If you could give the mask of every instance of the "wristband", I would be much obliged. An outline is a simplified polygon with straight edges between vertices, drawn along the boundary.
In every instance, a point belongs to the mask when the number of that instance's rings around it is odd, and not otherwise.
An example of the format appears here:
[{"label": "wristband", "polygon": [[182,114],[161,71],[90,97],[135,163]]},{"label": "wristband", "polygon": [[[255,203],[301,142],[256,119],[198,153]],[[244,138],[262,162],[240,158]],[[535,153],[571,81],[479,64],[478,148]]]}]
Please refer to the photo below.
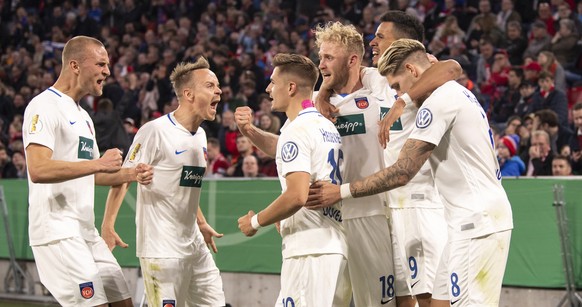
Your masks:
[{"label": "wristband", "polygon": [[404,93],[403,95],[398,98],[400,98],[404,101],[406,105],[409,105],[413,103],[411,98],[410,97],[408,93]]},{"label": "wristband", "polygon": [[350,185],[349,183],[345,183],[340,186],[340,193],[341,199],[346,199],[353,198],[353,197],[350,190]]},{"label": "wristband", "polygon": [[254,214],[256,215],[252,216],[251,221],[251,227],[256,230],[257,230],[262,227],[261,226],[258,221],[258,214]]}]

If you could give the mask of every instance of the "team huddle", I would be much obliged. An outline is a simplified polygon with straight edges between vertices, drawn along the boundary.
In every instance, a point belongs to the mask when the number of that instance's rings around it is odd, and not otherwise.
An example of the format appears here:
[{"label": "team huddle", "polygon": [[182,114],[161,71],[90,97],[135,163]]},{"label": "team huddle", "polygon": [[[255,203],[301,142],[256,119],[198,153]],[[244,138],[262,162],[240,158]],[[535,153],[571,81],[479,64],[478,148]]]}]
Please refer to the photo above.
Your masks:
[{"label": "team huddle", "polygon": [[[423,46],[424,29],[415,18],[398,11],[388,11],[382,16],[375,37],[371,42],[374,68],[362,68],[365,41],[353,26],[334,22],[318,26],[314,31],[319,52],[319,67],[303,55],[277,53],[273,60],[274,68],[266,91],[272,100],[272,111],[284,112],[288,119],[278,136],[255,127],[250,107],[238,107],[234,115],[239,131],[267,155],[274,157],[283,193],[258,213],[251,211],[237,220],[240,230],[249,237],[265,226],[277,223],[282,239],[281,289],[275,306],[350,306],[351,301],[358,306],[498,306],[513,225],[511,207],[501,184],[501,177],[487,117],[473,94],[454,80],[460,75],[460,66],[455,61],[433,62]],[[23,132],[29,170],[30,210],[30,240],[41,280],[62,306],[133,306],[127,284],[111,250],[117,245],[126,246],[113,227],[130,182],[138,180],[136,222],[137,248],[149,306],[225,306],[221,276],[208,248],[217,251],[213,238],[223,236],[208,225],[199,206],[202,181],[206,166],[206,135],[200,124],[214,119],[222,90],[206,59],[177,65],[170,77],[179,105],[177,110],[147,123],[139,130],[123,163],[119,150],[108,150],[100,159],[91,120],[77,102],[86,94],[98,96],[109,73],[107,52],[99,40],[76,36],[65,45],[62,71],[55,85],[33,99],[26,111]],[[110,186],[100,237],[93,222],[94,184]],[[313,92],[319,75],[324,79],[319,91]]]}]

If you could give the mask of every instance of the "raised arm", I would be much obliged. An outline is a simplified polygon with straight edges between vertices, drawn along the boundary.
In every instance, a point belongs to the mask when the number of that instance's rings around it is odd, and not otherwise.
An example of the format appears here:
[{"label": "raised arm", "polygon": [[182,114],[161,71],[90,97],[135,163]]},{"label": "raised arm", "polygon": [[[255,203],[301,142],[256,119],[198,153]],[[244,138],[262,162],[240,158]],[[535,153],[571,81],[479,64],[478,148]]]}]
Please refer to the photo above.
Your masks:
[{"label": "raised arm", "polygon": [[253,125],[253,119],[252,110],[248,107],[238,107],[235,112],[235,120],[240,132],[244,135],[249,138],[254,145],[264,152],[269,156],[274,158],[276,154],[278,135],[273,134],[262,130]]},{"label": "raised arm", "polygon": [[[286,179],[287,189],[265,209],[256,214],[256,221],[259,226],[268,226],[291,216],[301,209],[305,204],[308,197],[310,181],[310,174],[303,172],[295,172],[287,174]],[[247,236],[251,236],[256,233],[258,228],[253,228],[251,221],[255,213],[251,210],[244,216],[240,217],[238,221],[240,230]]]},{"label": "raised arm", "polygon": [[[379,136],[379,143],[385,148],[389,140],[390,127],[402,114],[405,106],[433,91],[440,86],[449,81],[454,80],[460,77],[462,73],[462,69],[459,63],[454,60],[444,60],[435,63],[423,73],[418,81],[414,83],[414,84],[407,93],[409,98],[405,97],[399,97],[387,114],[380,123]],[[411,101],[404,101],[408,99]]]},{"label": "raised arm", "polygon": [[26,151],[28,168],[32,182],[37,183],[58,183],[98,173],[114,173],[120,171],[122,160],[121,152],[117,149],[108,149],[100,159],[75,162],[56,160],[52,159],[52,150],[45,146],[32,143],[26,147]]}]

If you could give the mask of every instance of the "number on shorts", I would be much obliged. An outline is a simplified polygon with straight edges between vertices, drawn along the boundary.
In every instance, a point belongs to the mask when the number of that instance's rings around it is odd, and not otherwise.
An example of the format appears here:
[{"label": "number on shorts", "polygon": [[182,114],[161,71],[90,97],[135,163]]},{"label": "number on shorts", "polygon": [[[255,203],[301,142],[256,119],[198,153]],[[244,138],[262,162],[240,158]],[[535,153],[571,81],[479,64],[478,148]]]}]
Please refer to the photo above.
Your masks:
[{"label": "number on shorts", "polygon": [[391,298],[392,297],[394,296],[394,277],[393,275],[389,275],[387,276],[381,276],[379,279],[381,283],[382,291],[382,297],[383,299],[387,297]]},{"label": "number on shorts", "polygon": [[292,297],[286,297],[288,298],[283,298],[282,301],[283,307],[295,307],[294,300],[293,301]]},{"label": "number on shorts", "polygon": [[338,150],[338,156],[336,160],[335,155],[335,150],[331,149],[328,154],[328,160],[327,162],[332,166],[332,170],[330,174],[331,183],[336,184],[342,184],[342,177],[341,177],[339,165],[340,165],[340,160],[343,160],[343,153],[342,149]]},{"label": "number on shorts", "polygon": [[414,279],[416,278],[418,271],[417,265],[417,261],[416,261],[415,257],[411,256],[410,258],[409,256],[409,267],[412,273],[411,274],[411,278]]},{"label": "number on shorts", "polygon": [[461,290],[458,284],[459,279],[457,274],[456,273],[452,273],[451,276],[451,286],[452,284],[451,290],[454,297],[458,297],[460,294]]}]

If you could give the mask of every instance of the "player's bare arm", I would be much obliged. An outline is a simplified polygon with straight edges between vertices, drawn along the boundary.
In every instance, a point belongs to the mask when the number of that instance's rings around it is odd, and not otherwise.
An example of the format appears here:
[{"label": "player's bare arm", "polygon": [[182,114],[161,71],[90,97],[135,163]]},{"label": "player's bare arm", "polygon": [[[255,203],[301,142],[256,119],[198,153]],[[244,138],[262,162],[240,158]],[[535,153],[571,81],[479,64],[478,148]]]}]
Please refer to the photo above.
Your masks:
[{"label": "player's bare arm", "polygon": [[[406,184],[416,175],[422,166],[427,160],[436,146],[430,143],[414,139],[408,139],[404,145],[399,155],[397,162],[391,166],[375,173],[361,180],[356,181],[349,184],[351,195],[355,198],[367,196],[376,194],[397,188]],[[341,200],[340,186],[325,182],[317,182],[310,187],[310,193],[306,207],[310,209],[317,209],[333,205]]]},{"label": "player's bare arm", "polygon": [[117,245],[125,249],[129,245],[125,243],[115,231],[115,224],[118,213],[124,198],[129,188],[129,183],[122,183],[124,184],[117,185],[110,188],[106,202],[104,214],[101,229],[101,236],[104,240],[110,250],[113,250]]},{"label": "player's bare arm", "polygon": [[202,211],[200,207],[198,207],[197,218],[197,223],[207,245],[214,253],[218,253],[217,247],[214,241],[214,237],[220,238],[224,235],[215,231],[212,226],[208,224]]},{"label": "player's bare arm", "polygon": [[[454,60],[444,60],[435,63],[422,74],[420,78],[410,89],[407,93],[413,102],[420,98],[431,92],[448,81],[455,80],[460,77],[462,73],[462,69],[459,63]],[[382,120],[380,123],[379,134],[379,140],[381,145],[386,149],[386,145],[389,141],[390,128],[402,114],[406,103],[400,96],[395,102],[393,106]]]},{"label": "player's bare arm", "polygon": [[422,166],[428,159],[435,147],[435,145],[427,142],[414,139],[408,139],[404,145],[395,164],[361,180],[350,183],[350,190],[354,198],[371,195],[390,190],[407,184],[418,172]]},{"label": "player's bare arm", "polygon": [[121,167],[122,159],[121,152],[117,149],[109,149],[100,159],[75,162],[56,160],[51,159],[53,152],[50,148],[36,144],[31,144],[26,147],[27,160],[31,181],[35,183],[58,183],[102,172],[113,173],[119,171]]},{"label": "player's bare arm", "polygon": [[316,97],[315,98],[315,106],[318,111],[325,117],[331,121],[335,123],[337,119],[335,114],[339,113],[339,109],[334,106],[330,101],[330,98],[333,93],[333,91],[322,84]]},{"label": "player's bare arm", "polygon": [[153,166],[142,163],[139,163],[136,167],[128,168],[121,168],[118,172],[112,173],[95,173],[95,181],[96,185],[107,186],[114,186],[119,185],[123,183],[136,181],[141,184],[146,185],[151,184],[153,177]]},{"label": "player's bare arm", "polygon": [[[305,204],[308,197],[310,181],[310,174],[303,172],[294,172],[286,175],[286,179],[287,189],[266,208],[258,213],[257,214],[257,220],[260,226],[268,226],[291,216],[301,209]],[[254,235],[258,231],[251,226],[251,218],[255,215],[251,210],[250,212],[238,219],[239,228],[245,235],[250,236]]]},{"label": "player's bare arm", "polygon": [[262,130],[253,125],[253,116],[251,108],[245,106],[243,107],[238,107],[235,111],[235,121],[241,133],[250,139],[253,144],[268,155],[274,158],[276,154],[276,150],[278,138],[278,135],[273,134]]}]

